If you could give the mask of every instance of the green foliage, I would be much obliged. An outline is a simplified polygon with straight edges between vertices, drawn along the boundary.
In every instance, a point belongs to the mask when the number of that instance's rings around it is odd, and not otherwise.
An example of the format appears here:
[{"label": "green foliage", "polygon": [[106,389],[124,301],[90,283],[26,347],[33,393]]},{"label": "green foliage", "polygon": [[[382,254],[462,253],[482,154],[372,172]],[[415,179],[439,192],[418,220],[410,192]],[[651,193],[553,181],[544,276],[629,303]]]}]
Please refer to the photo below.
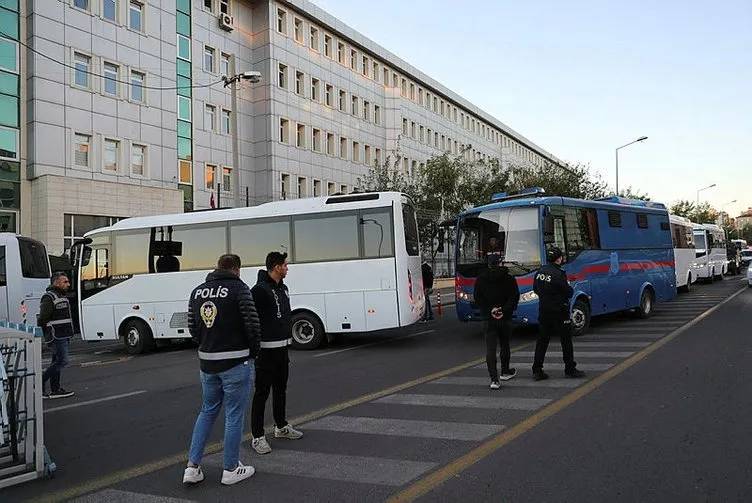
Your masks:
[{"label": "green foliage", "polygon": [[634,189],[630,186],[624,190],[619,193],[619,196],[625,198],[639,200],[647,201],[651,201],[651,199],[647,193],[643,193],[636,189]]},{"label": "green foliage", "polygon": [[718,217],[719,212],[708,203],[704,202],[697,205],[697,204],[687,200],[680,200],[670,206],[670,213],[687,218],[696,223],[714,223]]}]

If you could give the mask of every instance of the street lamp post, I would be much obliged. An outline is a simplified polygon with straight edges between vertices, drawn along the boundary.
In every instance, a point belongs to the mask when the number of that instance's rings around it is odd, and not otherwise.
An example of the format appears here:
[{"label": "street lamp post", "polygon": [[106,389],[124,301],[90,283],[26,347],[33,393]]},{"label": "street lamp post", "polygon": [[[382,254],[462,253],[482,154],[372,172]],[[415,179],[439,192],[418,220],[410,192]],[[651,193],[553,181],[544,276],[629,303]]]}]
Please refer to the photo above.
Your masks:
[{"label": "street lamp post", "polygon": [[696,203],[699,207],[700,199],[700,193],[701,191],[715,187],[716,187],[716,184],[714,183],[710,185],[699,189],[697,191],[697,196]]},{"label": "street lamp post", "polygon": [[723,214],[725,213],[725,209],[728,205],[733,204],[737,202],[737,200],[732,200],[722,205],[719,214],[720,225],[723,225],[724,221]]},{"label": "street lamp post", "polygon": [[615,156],[616,164],[615,162],[616,174],[616,181],[615,185],[616,191],[616,196],[619,196],[619,166],[618,162],[619,160],[618,153],[619,155],[619,150],[635,143],[643,141],[649,138],[647,136],[643,136],[631,142],[621,146],[615,149]]}]

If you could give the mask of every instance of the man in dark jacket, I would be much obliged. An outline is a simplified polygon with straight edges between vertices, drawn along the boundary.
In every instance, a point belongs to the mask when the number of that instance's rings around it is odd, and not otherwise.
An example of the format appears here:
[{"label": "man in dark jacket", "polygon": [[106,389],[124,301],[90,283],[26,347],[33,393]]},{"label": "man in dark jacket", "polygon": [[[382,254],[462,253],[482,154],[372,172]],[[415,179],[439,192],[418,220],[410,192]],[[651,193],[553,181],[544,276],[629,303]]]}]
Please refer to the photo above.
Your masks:
[{"label": "man in dark jacket", "polygon": [[254,475],[254,467],[242,465],[239,459],[240,445],[254,371],[254,359],[258,352],[260,333],[260,324],[249,287],[240,278],[241,261],[237,255],[224,255],[219,258],[217,269],[208,275],[205,282],[194,289],[189,298],[188,315],[188,326],[191,336],[199,345],[200,374],[203,396],[203,404],[195,424],[191,441],[188,466],[185,470],[183,482],[189,484],[201,482],[204,478],[200,465],[206,442],[222,405],[225,409],[224,466],[221,483],[227,485],[235,484]]},{"label": "man in dark jacket", "polygon": [[283,281],[288,272],[287,253],[271,252],[266,256],[266,270],[259,270],[257,283],[251,290],[258,310],[261,322],[261,347],[257,363],[256,384],[251,413],[252,447],[258,454],[266,454],[272,451],[264,435],[264,421],[265,405],[271,390],[273,394],[274,438],[299,439],[304,435],[286,421],[286,390],[289,372],[288,346],[291,341],[291,312],[288,288]]},{"label": "man in dark jacket", "polygon": [[553,247],[548,250],[548,263],[539,269],[534,280],[533,290],[539,297],[539,331],[536,344],[533,368],[533,376],[536,381],[547,379],[548,375],[542,370],[545,356],[551,336],[556,334],[560,338],[565,366],[565,373],[567,377],[577,378],[585,376],[584,372],[577,370],[573,355],[573,350],[570,315],[570,300],[574,292],[568,281],[566,273],[561,267],[564,259],[563,253],[558,247]]},{"label": "man in dark jacket", "polygon": [[429,321],[434,319],[430,301],[430,294],[433,287],[434,275],[431,266],[426,262],[424,262],[421,267],[424,293],[425,299],[425,308],[423,321]]},{"label": "man in dark jacket", "polygon": [[[510,275],[506,267],[500,265],[500,255],[489,255],[489,268],[482,272],[476,281],[474,292],[475,303],[480,307],[482,316],[487,320],[486,336],[486,362],[491,381],[490,389],[500,389],[500,379],[508,380],[516,376],[516,369],[510,367],[510,338],[512,330],[512,317],[519,301],[519,290],[516,280]],[[501,377],[498,372],[496,358],[497,338],[500,345]]]},{"label": "man in dark jacket", "polygon": [[69,343],[74,334],[71,304],[66,294],[70,287],[70,281],[64,273],[55,273],[52,278],[51,285],[41,298],[38,325],[43,329],[45,340],[52,351],[51,365],[43,372],[43,387],[49,379],[51,391],[43,394],[44,398],[64,398],[73,396],[74,392],[66,390],[60,386],[61,371],[69,362]]}]

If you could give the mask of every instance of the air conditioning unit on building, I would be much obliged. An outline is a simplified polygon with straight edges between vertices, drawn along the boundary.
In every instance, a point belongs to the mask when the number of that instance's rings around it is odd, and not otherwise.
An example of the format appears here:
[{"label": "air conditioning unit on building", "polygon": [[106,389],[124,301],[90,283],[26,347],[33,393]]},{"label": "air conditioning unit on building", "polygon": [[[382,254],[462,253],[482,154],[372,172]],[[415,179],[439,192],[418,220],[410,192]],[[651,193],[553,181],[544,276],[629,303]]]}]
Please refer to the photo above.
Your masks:
[{"label": "air conditioning unit on building", "polygon": [[232,31],[234,28],[234,19],[232,15],[226,14],[220,14],[218,18],[219,22],[219,27],[224,30],[228,31]]}]

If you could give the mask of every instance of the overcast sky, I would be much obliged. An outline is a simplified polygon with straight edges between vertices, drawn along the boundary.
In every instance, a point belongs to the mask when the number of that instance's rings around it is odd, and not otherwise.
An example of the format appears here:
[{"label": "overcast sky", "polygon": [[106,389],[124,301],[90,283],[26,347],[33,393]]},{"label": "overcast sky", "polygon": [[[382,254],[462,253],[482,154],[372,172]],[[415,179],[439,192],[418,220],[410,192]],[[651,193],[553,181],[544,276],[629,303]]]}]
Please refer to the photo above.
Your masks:
[{"label": "overcast sky", "polygon": [[655,200],[670,203],[678,199],[695,199],[697,189],[715,183],[717,187],[701,192],[701,198],[736,215],[752,203],[752,0],[701,2],[694,0],[629,1],[603,0],[565,2],[558,0],[456,2],[447,0],[313,0],[319,6],[564,160],[587,163],[614,185],[614,149],[645,134],[650,139],[619,151],[620,187],[630,186],[648,194]]}]

